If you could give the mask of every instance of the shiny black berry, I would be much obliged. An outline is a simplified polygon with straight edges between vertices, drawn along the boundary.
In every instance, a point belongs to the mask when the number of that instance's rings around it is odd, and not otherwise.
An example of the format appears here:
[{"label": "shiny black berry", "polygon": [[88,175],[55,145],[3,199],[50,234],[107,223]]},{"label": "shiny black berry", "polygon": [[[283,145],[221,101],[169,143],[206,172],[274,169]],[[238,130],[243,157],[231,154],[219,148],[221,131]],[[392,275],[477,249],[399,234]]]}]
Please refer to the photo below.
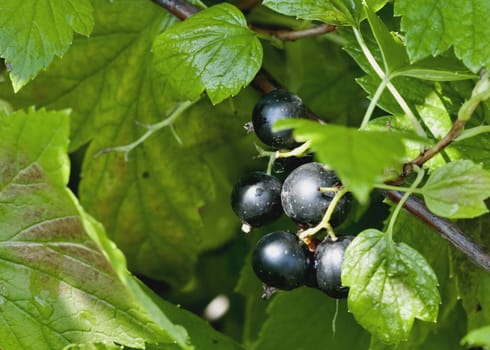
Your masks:
[{"label": "shiny black berry", "polygon": [[317,247],[314,257],[314,267],[316,271],[316,280],[319,289],[323,291],[328,295],[334,298],[346,298],[348,294],[349,288],[341,285],[341,268],[344,258],[344,254],[347,247],[353,240],[355,236],[339,236],[336,241],[332,241],[328,235]]},{"label": "shiny black berry", "polygon": [[264,236],[258,241],[252,255],[252,266],[255,273],[260,280],[267,286],[283,290],[290,290],[303,285],[310,265],[310,260],[305,247],[294,234],[283,231],[275,231]]},{"label": "shiny black berry", "polygon": [[[314,162],[302,165],[291,172],[285,180],[282,189],[281,196],[282,206],[286,215],[293,219],[296,223],[306,226],[313,226],[319,223],[323,217],[328,207],[335,195],[335,192],[321,192],[319,188],[341,187],[341,183],[334,171],[326,170],[322,164]],[[330,221],[331,226],[335,226],[343,222],[350,207],[352,196],[348,193],[342,197],[336,206]]]},{"label": "shiny black berry", "polygon": [[262,172],[253,172],[241,178],[238,183],[234,186],[231,196],[231,202],[232,208],[237,216],[245,223],[253,227],[258,227],[277,219],[282,213],[281,201],[280,196],[282,184],[278,179]]},{"label": "shiny black berry", "polygon": [[300,97],[294,94],[284,90],[278,89],[265,94],[257,103],[254,108],[252,116],[252,121],[254,130],[258,138],[265,144],[272,147],[280,149],[291,149],[298,145],[295,141],[292,135],[291,129],[272,132],[272,127],[277,120],[292,118],[306,118],[306,109]]}]

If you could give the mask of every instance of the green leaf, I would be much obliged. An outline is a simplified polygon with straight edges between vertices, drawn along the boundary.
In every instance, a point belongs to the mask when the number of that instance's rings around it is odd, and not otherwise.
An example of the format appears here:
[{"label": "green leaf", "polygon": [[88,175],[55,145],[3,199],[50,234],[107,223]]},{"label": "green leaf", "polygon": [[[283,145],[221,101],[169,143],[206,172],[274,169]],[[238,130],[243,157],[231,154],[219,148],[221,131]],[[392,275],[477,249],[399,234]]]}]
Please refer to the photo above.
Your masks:
[{"label": "green leaf", "polygon": [[[397,241],[401,241],[415,249],[422,255],[433,269],[438,278],[440,295],[442,302],[440,306],[437,323],[429,322],[415,322],[407,340],[394,347],[397,350],[410,350],[443,349],[460,350],[459,341],[466,332],[466,316],[461,305],[460,296],[453,270],[449,263],[448,256],[451,251],[451,245],[427,225],[406,211],[402,210],[396,220],[393,230],[393,235]],[[374,338],[371,345],[371,350],[386,349],[382,346],[374,346]],[[393,347],[386,347],[387,350]]]},{"label": "green leaf", "polygon": [[153,47],[155,68],[170,85],[178,98],[192,100],[198,97],[205,90],[211,101],[216,104],[229,97],[237,94],[241,89],[249,84],[260,68],[262,60],[262,46],[254,33],[248,29],[246,20],[242,13],[233,5],[224,3],[208,8],[167,30],[156,39]]},{"label": "green leaf", "polygon": [[[157,35],[175,22],[173,17],[149,1],[94,0],[96,21],[93,36],[89,38],[78,37],[63,59],[57,61],[17,94],[5,91],[5,83],[1,92],[18,108],[35,103],[51,109],[71,108],[71,148],[75,149],[89,142],[82,171],[83,177],[79,186],[79,194],[85,209],[103,223],[109,235],[126,254],[131,271],[167,281],[173,285],[182,285],[191,278],[198,253],[203,249],[209,249],[221,244],[235,234],[228,223],[234,218],[224,193],[215,196],[215,187],[224,184],[230,189],[229,178],[221,179],[229,163],[220,162],[219,148],[227,145],[232,151],[245,134],[242,125],[247,119],[257,97],[246,90],[233,99],[237,111],[224,104],[214,107],[203,100],[177,119],[172,128],[163,129],[151,137],[129,155],[129,162],[125,162],[121,154],[106,154],[94,159],[93,155],[103,148],[128,144],[143,134],[146,129],[140,124],[151,124],[163,120],[175,102],[169,98],[168,85],[158,79],[151,64],[151,44]],[[227,214],[225,226],[221,225],[223,218],[218,216],[220,226],[203,228],[200,214],[207,215],[211,209]],[[177,143],[173,130],[179,135],[183,144]],[[247,165],[234,167],[237,173]],[[134,14],[138,14],[139,21],[134,21]]]},{"label": "green leaf", "polygon": [[366,13],[368,21],[377,43],[380,49],[384,64],[385,73],[389,73],[408,65],[409,61],[406,53],[405,48],[399,38],[393,35],[382,21],[365,2],[363,5]]},{"label": "green leaf", "polygon": [[480,68],[490,66],[490,47],[486,39],[490,36],[490,28],[488,20],[490,16],[490,3],[486,0],[461,1],[455,0],[444,1],[432,0],[396,0],[395,5],[395,15],[402,16],[401,28],[406,34],[406,44],[411,61],[417,61],[431,55],[439,55],[453,46],[456,54],[472,72],[477,72]]},{"label": "green leaf", "polygon": [[73,31],[88,36],[93,28],[92,6],[90,0],[28,0],[24,1],[10,0],[3,0],[0,4],[0,56],[5,58],[10,71],[10,75],[14,89],[17,92],[40,71],[48,66],[55,56],[62,56],[73,42]]},{"label": "green leaf", "polygon": [[262,3],[273,10],[286,15],[308,20],[316,20],[339,25],[347,25],[354,26],[357,22],[357,18],[360,14],[362,8],[360,0],[351,1],[339,0],[330,0],[318,2],[313,0],[299,1],[277,0],[266,0]]},{"label": "green leaf", "polygon": [[276,126],[283,128],[294,128],[294,136],[299,142],[310,141],[312,149],[320,161],[328,165],[337,172],[343,184],[360,202],[365,203],[373,186],[383,179],[385,168],[401,166],[404,153],[404,148],[401,136],[394,133],[379,131],[360,131],[356,129],[335,125],[323,125],[307,120],[295,120],[291,119],[278,122]]},{"label": "green leaf", "polygon": [[353,313],[356,320],[372,334],[387,344],[396,344],[407,339],[415,318],[422,320],[436,322],[439,305],[441,301],[437,286],[437,277],[422,255],[404,243],[394,244],[383,232],[373,229],[367,229],[359,234],[348,247],[345,253],[342,269],[342,283],[350,287],[348,299],[349,311]]},{"label": "green leaf", "polygon": [[489,348],[490,346],[490,326],[486,326],[472,331],[470,332],[462,339],[461,344],[466,346],[473,347],[477,347],[477,346]]},{"label": "green leaf", "polygon": [[[98,135],[97,130],[109,120],[116,120],[121,123],[128,119],[137,118],[131,110],[139,106],[138,110],[142,114],[149,114],[149,109],[163,116],[173,102],[161,96],[168,96],[162,83],[155,80],[156,73],[151,69],[151,45],[155,37],[164,29],[172,25],[176,19],[149,2],[114,0],[93,0],[95,25],[91,38],[76,36],[70,49],[64,54],[63,59],[55,59],[46,71],[41,73],[18,93],[14,95],[7,83],[1,84],[0,94],[16,108],[26,108],[32,105],[43,106],[49,109],[72,109],[70,125],[70,150],[77,149]],[[151,118],[139,120],[143,123],[151,123]],[[153,106],[145,110],[146,105]],[[134,19],[136,13],[139,20]]]},{"label": "green leaf", "polygon": [[436,214],[444,217],[453,218],[471,218],[485,214],[488,210],[484,202],[490,195],[490,172],[483,169],[481,165],[477,165],[469,160],[457,160],[446,164],[434,170],[430,176],[422,190],[427,207]]},{"label": "green leaf", "polygon": [[[385,131],[388,129],[397,133],[406,135],[403,140],[403,142],[405,149],[405,158],[404,162],[408,162],[416,158],[421,153],[421,144],[428,148],[434,144],[430,140],[421,138],[415,133],[412,122],[404,115],[402,116],[384,116],[378,117],[370,121],[365,130],[381,131]],[[437,160],[442,164],[443,160],[441,156],[437,156]]]},{"label": "green leaf", "polygon": [[299,288],[290,292],[280,292],[270,300],[267,310],[269,317],[262,327],[259,338],[252,349],[261,350],[277,350],[280,343],[280,349],[289,350],[302,349],[306,350],[327,349],[345,349],[368,350],[369,334],[358,325],[350,314],[346,312],[346,303],[342,301],[336,306],[337,302],[318,290],[309,288]]},{"label": "green leaf", "polygon": [[[122,260],[114,269],[106,256],[111,256],[110,262],[116,261],[115,247],[107,254],[91,238],[87,230],[93,223],[87,219],[73,195],[67,188],[69,162],[67,154],[69,122],[67,113],[31,110],[27,113],[17,112],[7,115],[0,113],[0,146],[2,150],[1,161],[4,165],[0,174],[0,272],[2,276],[0,283],[0,347],[6,349],[60,349],[72,343],[80,344],[96,342],[110,344],[114,343],[139,348],[144,347],[146,343],[178,344],[181,348],[188,349],[186,331],[170,323],[163,314],[156,314],[131,285],[132,278],[125,269]],[[99,231],[100,240],[105,235]]]},{"label": "green leaf", "polygon": [[[316,20],[337,25],[341,25],[356,26],[360,21],[363,16],[361,1],[357,0],[350,1],[348,0],[327,0],[323,1],[305,0],[301,1],[275,0],[264,0],[263,4],[275,11],[283,14],[307,20]],[[368,3],[377,10],[383,7],[387,1],[383,0],[372,0]]]}]

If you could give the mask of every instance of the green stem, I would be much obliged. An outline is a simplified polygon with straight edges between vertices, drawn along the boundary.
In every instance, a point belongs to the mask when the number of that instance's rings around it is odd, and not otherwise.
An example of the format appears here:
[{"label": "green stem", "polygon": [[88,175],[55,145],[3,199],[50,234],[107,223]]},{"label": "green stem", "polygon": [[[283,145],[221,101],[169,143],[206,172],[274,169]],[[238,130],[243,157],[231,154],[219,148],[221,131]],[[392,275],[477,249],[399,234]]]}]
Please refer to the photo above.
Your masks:
[{"label": "green stem", "polygon": [[269,159],[266,172],[268,176],[272,174],[272,169],[274,162],[276,158],[274,154],[273,154],[269,156]]},{"label": "green stem", "polygon": [[[123,146],[119,146],[101,149],[94,157],[97,157],[103,154],[113,152],[123,152],[125,161],[128,161],[128,156],[130,152],[142,143],[153,134],[163,128],[169,126],[170,128],[177,118],[186,110],[200,99],[200,97],[193,101],[186,101],[181,103],[176,106],[167,118],[157,123],[148,125],[142,124],[147,130],[143,135],[133,142],[129,144]],[[177,141],[179,142],[180,138],[177,137]]]},{"label": "green stem", "polygon": [[257,30],[254,30],[255,35],[260,39],[270,42],[271,45],[278,48],[282,48],[284,45],[284,43],[277,37],[265,32],[261,32]]},{"label": "green stem", "polygon": [[378,86],[378,87],[365,113],[361,124],[360,129],[364,129],[367,125],[369,123],[370,119],[380,97],[381,97],[382,93],[386,87],[386,85],[390,82],[385,77]]},{"label": "green stem", "polygon": [[470,119],[470,118],[480,103],[490,98],[490,81],[489,77],[488,72],[485,71],[481,78],[474,87],[471,98],[464,103],[461,107],[458,112],[458,119],[465,122]]},{"label": "green stem", "polygon": [[269,175],[271,175],[272,171],[273,164],[276,158],[276,152],[272,151],[266,151],[256,144],[255,143],[255,147],[259,155],[257,156],[260,157],[267,157],[269,158],[267,167],[266,172]]},{"label": "green stem", "polygon": [[337,187],[320,187],[319,190],[321,193],[334,192],[338,192],[340,189]]},{"label": "green stem", "polygon": [[276,158],[281,158],[296,157],[304,155],[309,149],[311,142],[309,141],[304,142],[304,143],[290,151],[286,152],[277,151],[275,155]]},{"label": "green stem", "polygon": [[339,202],[342,197],[348,192],[345,188],[341,188],[336,194],[330,203],[321,221],[317,225],[313,227],[303,231],[298,234],[299,238],[303,240],[308,237],[312,236],[323,229],[326,229],[329,235],[331,236],[332,240],[337,240],[331,226],[329,223],[335,208]]},{"label": "green stem", "polygon": [[272,172],[272,167],[275,160],[279,158],[284,158],[296,156],[300,156],[307,152],[311,143],[308,141],[290,151],[286,152],[281,152],[280,150],[276,151],[267,151],[263,149],[256,144],[255,145],[256,150],[259,154],[259,157],[269,157],[267,168],[267,173],[269,176]]},{"label": "green stem", "polygon": [[377,184],[373,187],[380,189],[387,190],[392,190],[401,192],[405,192],[421,194],[423,193],[423,190],[421,189],[411,187],[407,187],[395,186],[384,184]]},{"label": "green stem", "polygon": [[490,126],[488,125],[483,125],[485,126],[481,126],[475,127],[462,131],[458,137],[453,140],[454,142],[458,142],[481,134],[490,132]]},{"label": "green stem", "polygon": [[397,205],[390,219],[388,227],[386,231],[387,237],[389,241],[392,241],[393,231],[394,225],[399,214],[405,202],[411,194],[416,192],[417,187],[423,179],[424,173],[423,169],[416,167],[415,170],[418,173],[416,178],[410,187],[410,191],[407,191],[403,196]]},{"label": "green stem", "polygon": [[382,81],[387,80],[386,86],[395,99],[412,123],[416,132],[420,136],[425,137],[427,136],[423,128],[420,124],[415,115],[411,110],[407,103],[401,95],[396,88],[390,81],[391,77],[382,70],[378,63],[369,49],[363,38],[361,33],[357,27],[353,27],[354,34],[360,47],[369,63],[375,72]]}]

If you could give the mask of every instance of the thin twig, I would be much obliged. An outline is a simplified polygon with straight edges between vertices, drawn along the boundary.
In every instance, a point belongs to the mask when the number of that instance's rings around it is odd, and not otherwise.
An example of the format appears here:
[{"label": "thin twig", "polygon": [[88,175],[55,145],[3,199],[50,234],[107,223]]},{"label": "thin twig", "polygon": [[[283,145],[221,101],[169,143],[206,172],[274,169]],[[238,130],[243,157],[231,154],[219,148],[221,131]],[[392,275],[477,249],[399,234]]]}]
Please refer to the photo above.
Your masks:
[{"label": "thin twig", "polygon": [[121,152],[124,154],[124,158],[126,162],[129,160],[129,153],[141,144],[148,138],[156,132],[160,130],[165,127],[170,127],[177,141],[182,145],[182,141],[175,131],[172,126],[175,121],[182,113],[199,100],[199,98],[193,101],[186,101],[179,104],[175,106],[173,110],[166,119],[154,124],[139,124],[147,129],[147,131],[137,139],[131,143],[121,146],[110,147],[102,149],[94,155],[94,159],[104,154],[115,152]]},{"label": "thin twig", "polygon": [[173,15],[181,20],[186,19],[201,10],[192,4],[184,0],[150,0],[158,5],[164,8]]},{"label": "thin twig", "polygon": [[321,24],[310,28],[299,30],[278,30],[268,29],[252,26],[249,27],[254,31],[258,33],[270,36],[275,37],[283,41],[293,41],[308,37],[317,36],[332,32],[336,30],[335,26],[328,24]]},{"label": "thin twig", "polygon": [[465,124],[465,121],[460,120],[456,120],[453,125],[449,132],[438,142],[434,146],[422,153],[416,158],[411,162],[409,163],[410,171],[414,164],[418,166],[422,166],[426,162],[438,154],[450,144],[452,143],[455,138],[459,135]]},{"label": "thin twig", "polygon": [[240,9],[241,11],[246,12],[261,4],[262,0],[239,0],[235,2],[234,5]]}]

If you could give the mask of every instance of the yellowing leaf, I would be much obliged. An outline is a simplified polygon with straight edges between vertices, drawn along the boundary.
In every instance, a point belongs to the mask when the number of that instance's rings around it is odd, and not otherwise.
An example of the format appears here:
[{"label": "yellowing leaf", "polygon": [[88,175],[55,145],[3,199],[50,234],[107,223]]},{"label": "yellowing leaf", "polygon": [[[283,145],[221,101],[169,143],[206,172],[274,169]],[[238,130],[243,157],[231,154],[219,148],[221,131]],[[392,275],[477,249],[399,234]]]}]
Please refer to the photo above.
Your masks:
[{"label": "yellowing leaf", "polygon": [[0,175],[0,281],[0,345],[2,349],[18,350],[33,349],[44,350],[61,349],[68,344],[90,342],[115,343],[138,348],[144,347],[146,343],[178,344],[179,348],[188,349],[186,332],[168,321],[162,313],[150,310],[141,295],[135,296],[137,289],[130,286],[132,279],[123,266],[114,267],[106,257],[105,253],[87,233],[86,218],[73,195],[66,187],[69,163],[67,152],[69,130],[67,114],[62,112],[31,111],[27,113],[18,112],[7,115],[0,112],[0,161],[3,165]]}]

